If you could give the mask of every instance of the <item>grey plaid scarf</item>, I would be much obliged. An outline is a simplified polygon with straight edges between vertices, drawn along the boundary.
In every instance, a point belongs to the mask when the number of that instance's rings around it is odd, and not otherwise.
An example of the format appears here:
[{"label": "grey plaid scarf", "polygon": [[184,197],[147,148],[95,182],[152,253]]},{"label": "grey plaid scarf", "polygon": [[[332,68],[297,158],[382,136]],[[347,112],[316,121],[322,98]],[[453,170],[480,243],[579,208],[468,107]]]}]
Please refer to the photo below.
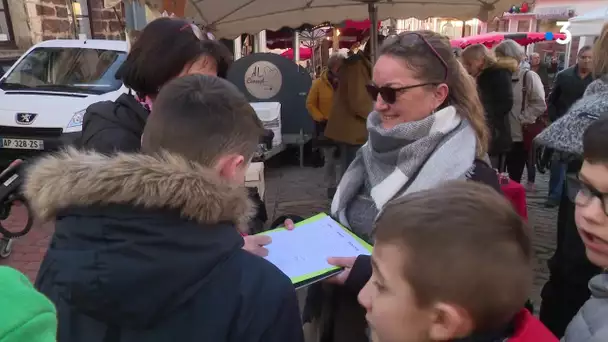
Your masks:
[{"label": "grey plaid scarf", "polygon": [[375,112],[370,113],[366,124],[369,134],[368,142],[358,151],[355,159],[349,167],[341,180],[331,206],[332,215],[349,228],[345,210],[353,198],[361,193],[365,186],[370,189],[369,194],[379,213],[389,200],[414,192],[432,188],[444,181],[456,179],[464,179],[474,162],[476,151],[476,140],[474,132],[466,120],[462,120],[454,107],[449,106],[422,120],[401,124],[389,130],[382,128],[380,114]]}]

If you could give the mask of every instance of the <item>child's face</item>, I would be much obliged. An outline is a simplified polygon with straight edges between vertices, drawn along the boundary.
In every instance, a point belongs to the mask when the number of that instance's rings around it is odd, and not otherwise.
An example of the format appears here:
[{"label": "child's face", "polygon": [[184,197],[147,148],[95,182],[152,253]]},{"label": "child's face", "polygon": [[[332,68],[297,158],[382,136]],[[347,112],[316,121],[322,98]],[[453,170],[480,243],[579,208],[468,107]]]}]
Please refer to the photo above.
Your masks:
[{"label": "child's face", "polygon": [[[581,237],[585,245],[587,256],[592,263],[600,267],[604,268],[608,267],[608,215],[605,213],[608,206],[608,165],[601,163],[590,163],[585,161],[580,172],[578,177],[583,184],[583,190],[579,191],[574,202],[576,203],[575,210],[575,221]],[[602,193],[603,200],[597,197],[597,193]]]},{"label": "child's face", "polygon": [[367,311],[366,318],[378,342],[418,342],[429,341],[429,330],[432,320],[430,311],[418,307],[411,287],[403,278],[403,266],[404,254],[400,252],[397,246],[384,244],[375,244],[372,259],[373,275],[358,296],[359,301]]},{"label": "child's face", "polygon": [[358,295],[358,300],[367,311],[366,318],[372,330],[373,342],[419,342],[448,341],[456,338],[468,336],[473,328],[471,317],[462,308],[446,303],[438,302],[421,308],[416,300],[414,290],[404,278],[403,274],[404,266],[407,261],[406,253],[402,252],[404,247],[377,242],[374,247],[372,259],[373,275]]}]

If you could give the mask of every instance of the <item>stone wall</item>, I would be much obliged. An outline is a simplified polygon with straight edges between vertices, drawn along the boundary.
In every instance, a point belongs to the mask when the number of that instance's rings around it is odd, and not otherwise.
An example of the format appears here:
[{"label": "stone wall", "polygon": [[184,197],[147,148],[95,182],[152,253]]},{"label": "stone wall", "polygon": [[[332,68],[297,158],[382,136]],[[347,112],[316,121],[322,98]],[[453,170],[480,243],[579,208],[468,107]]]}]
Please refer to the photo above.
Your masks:
[{"label": "stone wall", "polygon": [[[72,0],[8,0],[8,6],[13,26],[15,46],[12,50],[16,53],[22,52],[31,46],[44,40],[55,39],[73,39],[78,37],[75,30],[71,6]],[[103,9],[104,0],[88,0],[90,25],[85,20],[85,25],[88,25],[92,38],[99,39],[124,39],[124,10],[121,2],[116,7],[116,12],[113,8]],[[1,54],[9,53],[3,49]]]},{"label": "stone wall", "polygon": [[103,0],[90,0],[91,7],[90,12],[93,29],[92,36],[96,39],[125,39],[124,34],[124,11],[122,2],[116,6],[116,11],[114,8],[104,9],[103,6]]},{"label": "stone wall", "polygon": [[[43,40],[62,38],[65,39],[75,38],[75,30],[71,10],[68,5],[72,0],[27,0],[29,2],[30,18],[37,24],[33,25],[40,30],[32,30],[34,43]],[[103,0],[89,0],[90,7],[88,13],[91,24],[92,32],[92,37],[96,39],[122,39],[123,29],[121,22],[124,22],[124,17],[122,3],[118,5],[115,13],[114,8],[103,9]],[[116,13],[121,17],[117,18]]]}]

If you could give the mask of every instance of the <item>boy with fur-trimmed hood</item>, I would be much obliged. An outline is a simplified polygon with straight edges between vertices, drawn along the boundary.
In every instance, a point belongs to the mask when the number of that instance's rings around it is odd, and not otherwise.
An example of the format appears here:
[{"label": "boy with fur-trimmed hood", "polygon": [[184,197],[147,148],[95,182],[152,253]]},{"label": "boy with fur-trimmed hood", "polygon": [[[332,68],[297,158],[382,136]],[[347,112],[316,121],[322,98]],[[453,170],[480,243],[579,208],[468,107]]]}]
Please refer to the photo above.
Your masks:
[{"label": "boy with fur-trimmed hood", "polygon": [[59,318],[58,342],[92,342],[113,341],[130,342],[181,341],[270,342],[303,341],[298,305],[294,287],[288,278],[267,261],[242,249],[243,239],[236,227],[246,223],[253,209],[243,185],[247,167],[256,149],[262,127],[247,99],[229,82],[216,77],[193,75],[171,81],[161,89],[144,131],[140,153],[107,155],[72,150],[40,159],[28,169],[24,191],[38,217],[56,222],[56,229],[36,282],[36,287],[56,304]]}]

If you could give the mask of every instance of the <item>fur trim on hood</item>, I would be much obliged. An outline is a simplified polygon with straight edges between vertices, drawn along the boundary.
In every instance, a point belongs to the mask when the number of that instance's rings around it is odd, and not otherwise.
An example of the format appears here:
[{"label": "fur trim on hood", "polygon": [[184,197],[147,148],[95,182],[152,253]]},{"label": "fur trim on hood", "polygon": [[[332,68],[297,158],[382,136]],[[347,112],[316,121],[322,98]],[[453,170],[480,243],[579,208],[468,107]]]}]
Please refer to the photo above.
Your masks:
[{"label": "fur trim on hood", "polygon": [[496,63],[493,67],[499,68],[506,69],[512,72],[513,73],[517,72],[519,69],[519,62],[515,59],[511,57],[498,57]]},{"label": "fur trim on hood", "polygon": [[190,162],[179,156],[167,152],[155,156],[121,153],[110,157],[96,152],[79,152],[72,148],[60,153],[43,157],[28,168],[24,189],[24,193],[36,216],[45,221],[53,220],[58,212],[69,207],[115,204],[129,204],[151,208],[167,208],[179,210],[183,217],[205,224],[213,224],[224,221],[232,222],[240,226],[245,225],[254,212],[254,208],[247,195],[246,189],[242,186],[232,185],[221,179],[210,170],[198,164]]}]

